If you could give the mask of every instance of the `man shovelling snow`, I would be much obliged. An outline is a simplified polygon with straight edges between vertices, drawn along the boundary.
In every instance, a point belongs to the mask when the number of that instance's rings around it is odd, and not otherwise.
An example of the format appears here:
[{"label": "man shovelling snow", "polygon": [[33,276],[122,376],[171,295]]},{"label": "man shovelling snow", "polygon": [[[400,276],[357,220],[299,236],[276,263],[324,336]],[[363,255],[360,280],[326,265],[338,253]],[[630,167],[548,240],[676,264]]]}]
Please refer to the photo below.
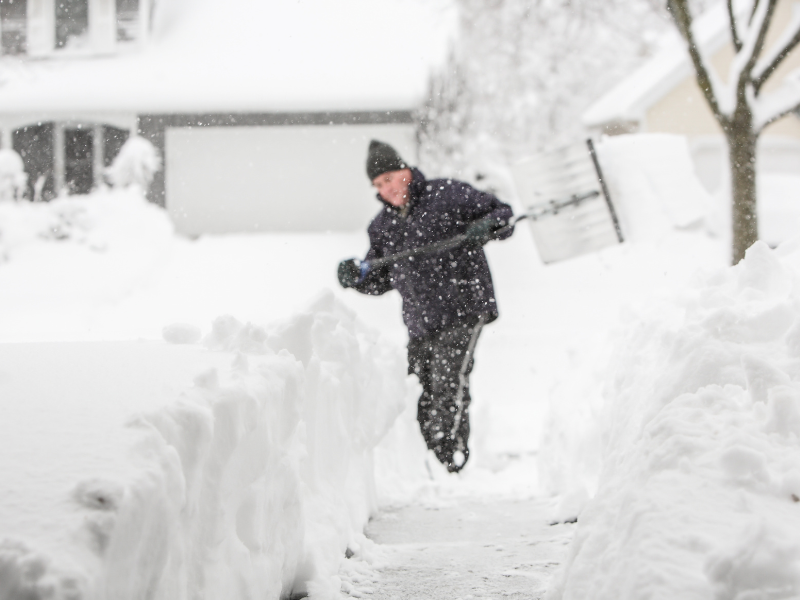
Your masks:
[{"label": "man shovelling snow", "polygon": [[[349,259],[339,263],[338,274],[341,286],[376,296],[396,288],[403,300],[403,318],[409,332],[408,358],[409,372],[417,375],[424,389],[419,401],[417,418],[428,447],[451,472],[460,471],[469,457],[469,375],[472,369],[475,346],[482,327],[498,317],[491,276],[482,245],[492,239],[505,239],[511,235],[512,209],[492,195],[475,189],[466,183],[449,179],[427,180],[418,169],[409,167],[391,146],[374,140],[370,144],[367,161],[367,174],[378,192],[378,198],[385,206],[369,225],[370,250],[364,260]],[[460,244],[409,255],[411,251],[461,236]]]}]

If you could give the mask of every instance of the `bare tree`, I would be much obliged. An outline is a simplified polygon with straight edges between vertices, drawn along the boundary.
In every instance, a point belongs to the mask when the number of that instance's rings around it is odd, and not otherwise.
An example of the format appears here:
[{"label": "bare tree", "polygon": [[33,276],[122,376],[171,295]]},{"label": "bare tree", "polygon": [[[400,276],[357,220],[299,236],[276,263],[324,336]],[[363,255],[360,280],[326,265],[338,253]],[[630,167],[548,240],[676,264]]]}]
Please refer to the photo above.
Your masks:
[{"label": "bare tree", "polygon": [[428,103],[418,114],[421,161],[433,173],[467,178],[478,162],[508,163],[547,147],[575,139],[585,134],[580,117],[583,111],[615,81],[622,78],[651,54],[660,31],[670,25],[661,0],[484,0],[456,0],[460,10],[460,35],[446,68],[432,79]]},{"label": "bare tree", "polygon": [[699,86],[711,110],[722,129],[728,144],[732,189],[732,259],[734,264],[743,258],[745,252],[758,238],[756,171],[756,147],[758,137],[765,127],[800,107],[800,85],[787,81],[775,91],[762,94],[764,85],[790,53],[800,42],[800,14],[797,10],[776,43],[765,53],[765,40],[779,0],[752,0],[744,19],[735,8],[734,0],[726,0],[729,19],[731,40],[735,53],[727,82],[723,82],[711,65],[697,41],[693,29],[693,19],[688,0],[668,0],[668,8],[679,31],[686,42]]}]

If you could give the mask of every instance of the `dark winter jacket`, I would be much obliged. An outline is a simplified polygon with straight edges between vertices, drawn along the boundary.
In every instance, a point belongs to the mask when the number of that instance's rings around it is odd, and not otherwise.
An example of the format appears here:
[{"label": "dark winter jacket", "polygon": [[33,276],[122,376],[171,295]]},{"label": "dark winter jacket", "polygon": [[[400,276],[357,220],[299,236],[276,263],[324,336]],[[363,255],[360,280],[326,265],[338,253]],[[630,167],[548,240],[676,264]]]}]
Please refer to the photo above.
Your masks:
[{"label": "dark winter jacket", "polygon": [[[396,288],[403,298],[403,316],[411,339],[417,339],[457,324],[473,316],[485,314],[488,322],[497,318],[498,314],[489,267],[482,247],[462,246],[457,248],[405,259],[370,271],[355,288],[362,293],[378,295]],[[418,169],[413,169],[413,179],[409,186],[409,201],[403,218],[401,210],[382,201],[385,206],[368,227],[371,246],[365,260],[372,260],[436,242],[464,233],[471,223],[484,218],[495,218],[499,226],[507,224],[512,216],[511,208],[490,194],[479,191],[464,182],[447,179],[427,180]],[[501,238],[512,235],[508,230]]]}]

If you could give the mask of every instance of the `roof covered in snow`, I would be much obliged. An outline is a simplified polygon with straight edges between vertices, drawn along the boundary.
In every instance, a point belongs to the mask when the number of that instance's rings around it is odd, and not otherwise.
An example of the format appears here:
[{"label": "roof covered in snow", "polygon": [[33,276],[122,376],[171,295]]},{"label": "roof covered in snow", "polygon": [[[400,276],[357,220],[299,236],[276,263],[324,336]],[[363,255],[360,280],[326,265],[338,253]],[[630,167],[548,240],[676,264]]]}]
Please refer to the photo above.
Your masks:
[{"label": "roof covered in snow", "polygon": [[[613,122],[640,121],[644,116],[645,111],[693,72],[684,40],[674,31],[664,39],[661,49],[648,61],[598,99],[584,112],[582,119],[585,125],[591,127]],[[728,17],[723,3],[718,3],[701,16],[695,19],[694,30],[697,41],[706,53],[715,53],[728,39]]]},{"label": "roof covered in snow", "polygon": [[257,2],[250,0],[168,0],[157,7],[152,37],[143,50],[105,57],[34,60],[5,59],[0,70],[0,112],[74,111],[193,112],[291,112],[353,110],[406,110],[416,107],[425,95],[430,71],[443,62],[455,31],[456,13],[452,0],[274,0]]}]

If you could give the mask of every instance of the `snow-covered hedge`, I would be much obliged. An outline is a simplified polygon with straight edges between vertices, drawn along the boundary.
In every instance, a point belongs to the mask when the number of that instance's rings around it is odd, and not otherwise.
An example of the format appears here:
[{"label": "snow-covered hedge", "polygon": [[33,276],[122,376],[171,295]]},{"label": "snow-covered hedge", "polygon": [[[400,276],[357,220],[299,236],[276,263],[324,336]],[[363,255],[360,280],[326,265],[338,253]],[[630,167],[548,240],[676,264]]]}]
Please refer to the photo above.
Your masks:
[{"label": "snow-covered hedge", "polygon": [[[0,287],[4,294],[5,306],[15,306],[15,298],[19,298],[19,307],[57,303],[59,307],[74,306],[91,315],[100,305],[118,301],[152,281],[164,266],[170,255],[175,239],[173,226],[165,210],[145,200],[139,191],[131,189],[118,191],[100,190],[85,196],[60,197],[46,203],[16,202],[0,202]],[[5,331],[14,330],[9,318]]]},{"label": "snow-covered hedge", "polygon": [[794,598],[800,596],[800,412],[800,242],[794,241],[772,251],[762,242],[752,247],[740,265],[706,275],[700,283],[680,296],[652,307],[631,322],[619,344],[606,394],[603,466],[596,495],[581,513],[568,565],[550,597],[569,599],[710,598]]},{"label": "snow-covered hedge", "polygon": [[151,142],[139,136],[132,136],[125,143],[112,163],[106,170],[106,174],[112,185],[116,188],[124,188],[136,185],[141,191],[146,191],[152,181],[154,176],[161,168],[162,161],[158,151]]},{"label": "snow-covered hedge", "polygon": [[[16,251],[46,242],[63,242],[68,245],[82,246],[89,251],[100,252],[114,251],[129,245],[143,246],[143,242],[157,242],[156,238],[172,237],[173,228],[166,212],[161,208],[147,201],[139,190],[99,190],[88,195],[59,197],[49,202],[35,203],[29,202],[0,204],[0,251],[10,258]],[[66,252],[62,246],[57,248],[57,252]]]},{"label": "snow-covered hedge", "polygon": [[[0,598],[164,599],[277,598],[306,589],[316,598],[335,597],[341,584],[337,574],[347,549],[359,556],[364,545],[363,526],[376,506],[371,453],[402,408],[406,389],[402,353],[365,328],[330,292],[321,295],[308,309],[266,330],[226,317],[218,319],[200,345],[130,342],[54,346],[47,344],[0,348],[0,360],[10,371],[0,379],[0,397],[22,405],[17,411],[6,410],[0,431],[20,447],[0,458],[4,492],[13,494],[0,511]],[[82,450],[68,461],[69,474],[56,467],[60,458],[60,441],[81,430],[75,445],[95,437],[109,452]],[[27,424],[12,421],[36,413],[41,423],[54,422],[52,436],[33,439],[21,433]],[[128,397],[144,406],[124,427],[114,424]],[[195,338],[177,326],[167,329],[167,338],[186,342]],[[17,462],[25,445],[40,449],[24,465]],[[173,400],[160,407],[147,406],[166,389]],[[198,369],[193,385],[179,392],[184,374]],[[108,467],[109,454],[128,456],[114,468]],[[49,377],[57,389],[34,393],[43,384]],[[34,487],[27,483],[44,472],[47,480]],[[58,483],[67,476],[73,479],[65,490]],[[40,514],[48,502],[56,508]]]}]

